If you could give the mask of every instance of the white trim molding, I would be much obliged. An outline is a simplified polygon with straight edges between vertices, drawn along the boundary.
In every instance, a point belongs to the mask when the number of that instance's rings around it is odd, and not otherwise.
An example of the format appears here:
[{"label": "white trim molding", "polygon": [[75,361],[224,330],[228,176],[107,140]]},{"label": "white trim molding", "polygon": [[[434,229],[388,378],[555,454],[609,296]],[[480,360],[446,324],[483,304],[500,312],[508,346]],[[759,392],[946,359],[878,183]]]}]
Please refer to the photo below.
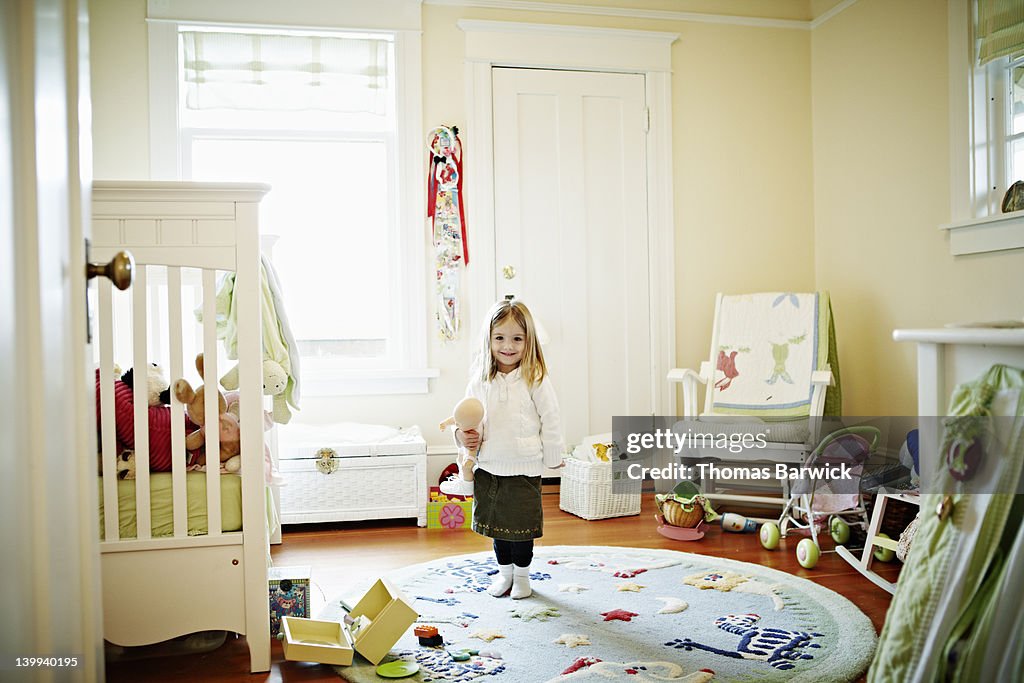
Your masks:
[{"label": "white trim molding", "polygon": [[650,20],[716,24],[809,31],[817,28],[857,2],[857,0],[844,0],[812,20],[786,19],[767,17],[714,14],[710,13],[647,9],[544,2],[533,0],[422,0],[425,5],[465,7],[487,9],[617,17]]},{"label": "white trim molding", "polygon": [[496,21],[460,20],[456,24],[466,35],[465,52],[467,62],[479,62],[497,66],[543,67],[569,69],[593,69],[633,73],[656,72],[669,72],[671,68],[671,44],[680,36],[676,33]]},{"label": "white trim molding", "polygon": [[465,34],[467,129],[475,132],[467,138],[467,176],[475,179],[468,187],[469,222],[474,225],[474,263],[485,266],[467,269],[465,288],[467,294],[469,329],[480,329],[483,314],[497,295],[494,274],[495,267],[492,68],[499,66],[610,71],[644,74],[650,122],[646,143],[648,189],[647,204],[650,257],[652,382],[655,414],[675,414],[675,392],[662,380],[674,363],[675,345],[675,303],[674,220],[672,166],[671,47],[679,34],[671,33],[490,21],[460,20],[457,25]]}]

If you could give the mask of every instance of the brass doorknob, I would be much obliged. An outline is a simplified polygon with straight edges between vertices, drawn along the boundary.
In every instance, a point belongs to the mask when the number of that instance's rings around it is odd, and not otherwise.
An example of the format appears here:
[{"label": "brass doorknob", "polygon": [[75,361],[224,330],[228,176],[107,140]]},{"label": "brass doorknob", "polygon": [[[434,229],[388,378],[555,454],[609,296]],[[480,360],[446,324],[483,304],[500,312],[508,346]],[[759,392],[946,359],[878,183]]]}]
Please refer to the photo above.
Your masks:
[{"label": "brass doorknob", "polygon": [[129,252],[119,251],[108,264],[96,263],[88,263],[86,267],[87,280],[99,276],[107,277],[118,290],[126,290],[132,283],[135,266],[133,257]]}]

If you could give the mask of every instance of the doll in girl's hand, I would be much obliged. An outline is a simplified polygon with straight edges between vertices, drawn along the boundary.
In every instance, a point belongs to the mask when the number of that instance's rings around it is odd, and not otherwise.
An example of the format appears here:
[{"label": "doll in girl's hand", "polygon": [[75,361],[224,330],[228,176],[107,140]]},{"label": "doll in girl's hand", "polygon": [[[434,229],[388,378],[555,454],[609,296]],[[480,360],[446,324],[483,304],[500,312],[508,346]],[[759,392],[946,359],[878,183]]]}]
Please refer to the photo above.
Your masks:
[{"label": "doll in girl's hand", "polygon": [[479,429],[484,417],[484,405],[478,398],[467,397],[457,404],[451,417],[439,424],[442,432],[454,424],[461,435],[460,443],[464,448],[460,449],[459,460],[459,476],[440,483],[440,491],[448,495],[472,496],[474,491],[473,482],[474,478],[473,469],[475,465],[479,446]]}]

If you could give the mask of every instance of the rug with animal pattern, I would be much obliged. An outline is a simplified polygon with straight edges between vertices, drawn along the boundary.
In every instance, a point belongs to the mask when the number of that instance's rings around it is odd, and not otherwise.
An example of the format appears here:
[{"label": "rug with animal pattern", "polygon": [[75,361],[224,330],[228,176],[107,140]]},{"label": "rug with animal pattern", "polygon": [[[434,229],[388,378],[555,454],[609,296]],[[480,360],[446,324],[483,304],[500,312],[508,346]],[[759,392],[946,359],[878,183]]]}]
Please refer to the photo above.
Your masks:
[{"label": "rug with animal pattern", "polygon": [[[667,550],[610,547],[538,546],[531,569],[532,597],[521,600],[491,597],[486,590],[497,570],[492,552],[462,555],[416,565],[388,574],[416,607],[422,624],[437,626],[443,646],[423,646],[410,628],[383,661],[400,659],[418,662],[419,672],[405,680],[433,683],[528,683],[548,681],[666,681],[696,683],[703,681],[853,681],[868,668],[877,640],[871,621],[849,600],[808,580],[754,564]],[[356,683],[383,682],[369,662],[357,655],[353,665],[335,669],[343,679]],[[343,600],[353,605],[366,585],[330,602],[317,618],[341,620]]]}]

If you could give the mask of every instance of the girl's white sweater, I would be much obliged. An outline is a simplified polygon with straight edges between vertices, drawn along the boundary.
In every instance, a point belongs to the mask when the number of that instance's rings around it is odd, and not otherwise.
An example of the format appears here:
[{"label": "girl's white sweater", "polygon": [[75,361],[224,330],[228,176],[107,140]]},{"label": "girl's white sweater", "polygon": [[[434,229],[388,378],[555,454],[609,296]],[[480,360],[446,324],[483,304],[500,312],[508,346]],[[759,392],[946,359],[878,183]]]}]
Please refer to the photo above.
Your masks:
[{"label": "girl's white sweater", "polygon": [[490,383],[478,379],[470,382],[466,395],[478,398],[485,405],[485,417],[480,432],[483,439],[478,456],[478,467],[498,476],[541,476],[545,467],[556,467],[562,462],[563,440],[558,402],[552,384],[547,376],[531,389],[518,369],[506,374],[498,373]]}]

